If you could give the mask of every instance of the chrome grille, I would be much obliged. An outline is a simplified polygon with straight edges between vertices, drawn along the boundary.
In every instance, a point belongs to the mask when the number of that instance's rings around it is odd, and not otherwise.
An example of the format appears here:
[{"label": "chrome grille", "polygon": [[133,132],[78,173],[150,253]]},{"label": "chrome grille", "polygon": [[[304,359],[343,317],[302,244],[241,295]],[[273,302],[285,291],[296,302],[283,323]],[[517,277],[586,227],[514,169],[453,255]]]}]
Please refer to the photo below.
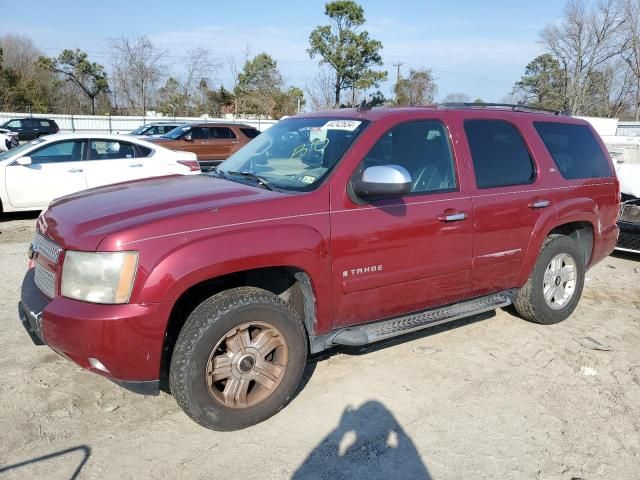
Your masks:
[{"label": "chrome grille", "polygon": [[57,263],[59,256],[62,251],[61,247],[38,232],[37,232],[34,238],[33,243],[33,250],[41,254],[45,257],[52,262]]},{"label": "chrome grille", "polygon": [[47,296],[52,299],[55,295],[55,288],[56,278],[55,273],[47,269],[39,263],[35,263],[35,274],[34,278],[36,286]]}]

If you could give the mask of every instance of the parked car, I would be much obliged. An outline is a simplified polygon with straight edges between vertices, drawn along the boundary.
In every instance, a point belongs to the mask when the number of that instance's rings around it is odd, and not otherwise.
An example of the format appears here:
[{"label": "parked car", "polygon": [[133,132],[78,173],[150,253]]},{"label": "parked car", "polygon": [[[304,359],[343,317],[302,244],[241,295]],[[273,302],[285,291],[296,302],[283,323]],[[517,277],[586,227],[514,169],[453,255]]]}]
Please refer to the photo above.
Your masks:
[{"label": "parked car", "polygon": [[17,133],[20,141],[32,140],[40,137],[46,135],[54,134],[59,132],[59,128],[57,124],[54,120],[43,118],[33,118],[18,118],[9,120],[0,125],[0,127],[11,131]]},{"label": "parked car", "polygon": [[38,220],[19,307],[21,321],[36,344],[46,344],[70,360],[133,391],[156,394],[166,381],[177,402],[190,417],[207,428],[229,430],[244,428],[272,416],[287,404],[299,387],[309,356],[337,346],[362,346],[408,332],[513,304],[523,318],[543,324],[558,323],[571,315],[581,297],[586,271],[613,251],[618,235],[619,184],[604,146],[587,122],[555,113],[533,113],[520,107],[460,107],[353,109],[300,115],[278,122],[207,175],[142,180],[93,190],[89,193],[54,201]]},{"label": "parked car", "polygon": [[190,151],[196,154],[202,170],[206,170],[215,166],[238,150],[252,139],[259,135],[260,131],[248,125],[231,123],[202,123],[200,124],[185,124],[160,137],[149,139],[155,143],[176,150]]},{"label": "parked car", "polygon": [[4,152],[16,147],[19,143],[18,134],[7,129],[0,128],[0,152]]},{"label": "parked car", "polygon": [[184,125],[183,123],[169,122],[155,122],[143,125],[135,129],[129,133],[129,135],[145,137],[152,136],[161,136],[168,133],[174,129],[179,126]]},{"label": "parked car", "polygon": [[0,191],[1,211],[40,210],[46,207],[52,199],[90,188],[131,180],[164,175],[201,173],[194,153],[176,152],[142,140],[113,134],[55,134],[33,140],[0,155]]}]

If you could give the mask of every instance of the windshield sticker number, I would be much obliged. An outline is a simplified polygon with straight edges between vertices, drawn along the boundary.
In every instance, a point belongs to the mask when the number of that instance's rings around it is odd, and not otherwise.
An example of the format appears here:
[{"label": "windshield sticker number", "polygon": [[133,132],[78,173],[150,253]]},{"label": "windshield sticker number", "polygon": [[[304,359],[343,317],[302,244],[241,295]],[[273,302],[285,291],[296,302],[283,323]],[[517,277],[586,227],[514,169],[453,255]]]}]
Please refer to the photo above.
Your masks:
[{"label": "windshield sticker number", "polygon": [[316,179],[316,177],[310,176],[305,176],[301,178],[301,182],[307,184],[313,184]]},{"label": "windshield sticker number", "polygon": [[325,129],[352,131],[356,130],[362,122],[355,120],[331,120],[321,127]]}]

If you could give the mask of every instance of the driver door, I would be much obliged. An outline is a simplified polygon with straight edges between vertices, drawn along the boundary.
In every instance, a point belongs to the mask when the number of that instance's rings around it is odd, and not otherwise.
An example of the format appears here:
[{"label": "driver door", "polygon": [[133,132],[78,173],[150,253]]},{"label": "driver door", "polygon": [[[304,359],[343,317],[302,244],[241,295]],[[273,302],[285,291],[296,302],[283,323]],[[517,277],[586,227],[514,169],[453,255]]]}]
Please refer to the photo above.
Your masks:
[{"label": "driver door", "polygon": [[87,188],[85,173],[85,160],[86,142],[82,140],[67,140],[53,143],[48,143],[28,154],[31,159],[31,165],[24,166],[14,163],[6,167],[6,187],[11,205],[17,208],[26,208],[41,209],[46,207],[52,199],[82,190]]},{"label": "driver door", "polygon": [[363,200],[344,190],[332,189],[331,236],[333,257],[332,270],[335,303],[333,328],[397,316],[458,301],[469,293],[473,236],[472,207],[464,178],[460,171],[460,160],[454,153],[448,128],[441,119],[433,118],[396,124],[380,137],[354,172],[352,180],[359,180],[367,166],[400,165],[408,171],[412,179],[412,192],[406,196]]}]

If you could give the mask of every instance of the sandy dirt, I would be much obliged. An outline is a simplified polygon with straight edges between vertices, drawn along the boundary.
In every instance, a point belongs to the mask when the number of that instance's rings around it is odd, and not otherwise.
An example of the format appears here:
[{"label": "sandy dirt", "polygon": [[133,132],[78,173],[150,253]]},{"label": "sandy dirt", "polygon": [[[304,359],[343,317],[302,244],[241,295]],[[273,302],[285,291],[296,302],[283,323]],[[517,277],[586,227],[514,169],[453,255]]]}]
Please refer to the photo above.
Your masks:
[{"label": "sandy dirt", "polygon": [[66,361],[47,348],[34,346],[17,319],[16,306],[35,216],[23,215],[0,220],[0,479],[48,478],[117,479],[163,478],[246,479],[432,478],[437,479],[640,479],[640,256],[615,255],[589,270],[583,300],[572,318],[556,326],[542,326],[524,322],[508,311],[443,326],[375,348],[340,352],[319,361],[309,383],[287,408],[270,420],[244,431],[225,433],[210,432],[193,423],[179,410],[171,396],[145,397],[124,391],[117,386]]}]

